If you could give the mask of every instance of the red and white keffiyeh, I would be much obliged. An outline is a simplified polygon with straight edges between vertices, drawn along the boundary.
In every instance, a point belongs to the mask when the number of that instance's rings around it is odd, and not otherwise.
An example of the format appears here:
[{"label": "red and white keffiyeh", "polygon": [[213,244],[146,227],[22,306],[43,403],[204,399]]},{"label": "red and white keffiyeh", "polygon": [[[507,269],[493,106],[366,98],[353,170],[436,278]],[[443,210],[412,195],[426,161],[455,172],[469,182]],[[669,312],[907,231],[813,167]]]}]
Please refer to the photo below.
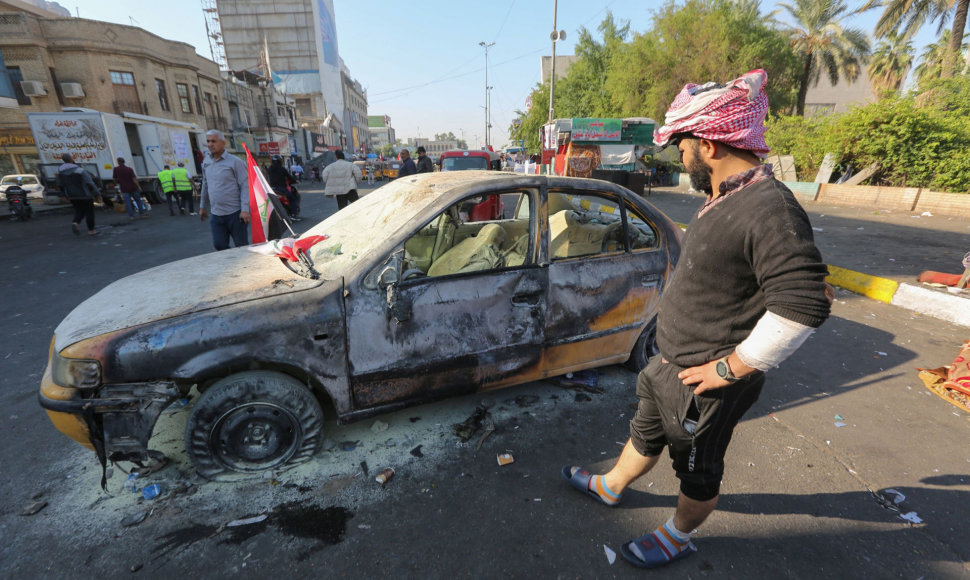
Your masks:
[{"label": "red and white keffiyeh", "polygon": [[768,109],[768,98],[764,90],[767,80],[766,71],[757,68],[724,85],[711,82],[701,85],[690,83],[684,86],[669,108],[665,116],[665,124],[654,132],[655,145],[665,146],[673,135],[680,133],[689,133],[696,137],[718,141],[742,149],[749,150],[763,158],[770,151],[764,139],[764,119]]}]

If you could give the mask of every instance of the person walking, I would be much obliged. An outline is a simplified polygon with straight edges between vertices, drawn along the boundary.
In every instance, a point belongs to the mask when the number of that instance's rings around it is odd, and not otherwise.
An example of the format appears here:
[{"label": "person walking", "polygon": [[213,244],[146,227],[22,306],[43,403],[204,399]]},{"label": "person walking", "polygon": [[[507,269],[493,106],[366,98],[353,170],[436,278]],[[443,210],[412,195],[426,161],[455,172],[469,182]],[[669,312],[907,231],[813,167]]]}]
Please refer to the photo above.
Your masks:
[{"label": "person walking", "polygon": [[339,210],[358,199],[357,185],[362,179],[361,169],[354,164],[346,160],[342,150],[335,151],[336,161],[327,166],[322,173],[322,179],[325,185],[325,196],[336,197]]},{"label": "person walking", "polygon": [[409,150],[403,148],[399,155],[402,163],[398,173],[398,178],[405,177],[409,175],[413,175],[417,173],[417,169],[413,160],[411,159]]},{"label": "person walking", "polygon": [[302,182],[303,175],[304,171],[302,166],[298,162],[294,160],[290,168],[290,172],[296,182]]},{"label": "person walking", "polygon": [[434,167],[430,158],[426,154],[426,149],[422,146],[417,147],[418,160],[416,166],[417,173],[429,173],[434,171]]},{"label": "person walking", "polygon": [[207,220],[211,211],[212,217],[210,223],[213,245],[217,251],[228,249],[230,244],[230,237],[237,248],[248,244],[248,225],[250,221],[248,168],[241,159],[225,151],[226,141],[222,131],[210,130],[206,134],[206,142],[210,155],[202,162],[202,178],[200,209],[200,220]]},{"label": "person walking", "polygon": [[164,165],[163,170],[158,172],[157,178],[167,201],[171,217],[175,215],[173,207],[173,197],[176,201],[176,205],[178,205],[178,196],[172,170],[168,164]]},{"label": "person walking", "polygon": [[118,186],[120,190],[125,203],[129,219],[134,220],[136,211],[140,217],[147,218],[147,208],[140,194],[140,188],[134,171],[126,165],[124,158],[118,157],[116,165],[113,170],[112,178]]},{"label": "person walking", "polygon": [[761,394],[766,372],[790,356],[828,317],[832,296],[825,280],[828,271],[814,243],[811,223],[789,189],[773,177],[771,166],[760,163],[769,150],[763,138],[768,99],[764,91],[767,74],[756,69],[727,84],[686,85],[667,110],[665,124],[654,133],[657,146],[676,145],[695,188],[709,195],[688,226],[678,264],[660,300],[657,328],[658,353],[638,376],[636,391],[640,403],[630,424],[630,436],[615,466],[604,475],[593,475],[580,467],[564,466],[562,476],[575,488],[609,507],[620,503],[624,489],[655,466],[667,448],[681,487],[674,515],[650,533],[621,545],[623,558],[641,568],[659,567],[697,551],[691,536],[716,507],[724,469],[724,456],[736,424]]},{"label": "person walking", "polygon": [[180,213],[184,215],[187,209],[190,215],[196,215],[194,207],[194,193],[192,181],[187,169],[184,166],[184,162],[179,162],[177,167],[172,170],[172,174],[178,196],[178,202]]},{"label": "person walking", "polygon": [[85,220],[88,235],[93,236],[99,233],[95,228],[94,202],[101,201],[102,196],[89,173],[74,163],[72,155],[64,152],[61,157],[63,163],[59,166],[56,178],[57,185],[69,200],[75,210],[72,222],[72,230],[75,235],[80,235],[80,220]]},{"label": "person walking", "polygon": [[282,157],[278,155],[274,155],[267,173],[267,179],[277,196],[285,198],[287,206],[287,212],[291,221],[297,222],[302,221],[299,217],[300,207],[300,196],[294,185],[296,178],[284,167]]}]

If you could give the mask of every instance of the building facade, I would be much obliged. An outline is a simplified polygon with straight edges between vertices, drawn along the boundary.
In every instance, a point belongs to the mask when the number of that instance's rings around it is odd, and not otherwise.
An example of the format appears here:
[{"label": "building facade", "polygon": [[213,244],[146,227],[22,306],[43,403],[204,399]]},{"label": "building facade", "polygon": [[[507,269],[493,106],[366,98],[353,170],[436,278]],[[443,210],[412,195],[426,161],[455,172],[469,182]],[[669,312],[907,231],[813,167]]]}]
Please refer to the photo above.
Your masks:
[{"label": "building facade", "polygon": [[347,134],[346,140],[343,144],[344,148],[358,154],[372,152],[367,111],[367,95],[361,84],[350,76],[349,70],[345,67],[341,74],[345,107],[344,118],[344,125]]},{"label": "building facade", "polygon": [[39,158],[27,120],[27,112],[57,112],[64,108],[77,107],[118,114],[147,115],[196,125],[200,128],[228,129],[220,73],[215,63],[196,54],[194,47],[185,43],[166,40],[137,27],[71,17],[47,17],[22,9],[22,4],[0,0],[0,52],[5,76],[14,90],[14,102],[0,108],[0,173],[33,173]]},{"label": "building facade", "polygon": [[435,140],[424,138],[408,138],[408,144],[412,151],[419,146],[425,147],[426,152],[429,156],[436,157],[446,151],[459,149],[459,141],[447,139],[445,140]]},{"label": "building facade", "polygon": [[391,118],[387,115],[370,115],[368,118],[368,127],[370,135],[371,144],[374,149],[378,150],[389,144],[396,144],[396,138],[395,131],[391,125]]},{"label": "building facade", "polygon": [[229,113],[230,130],[227,134],[227,149],[237,154],[244,155],[243,142],[256,157],[269,157],[275,155],[290,157],[298,154],[295,135],[298,130],[295,99],[284,94],[266,77],[244,71],[224,73],[224,93]]}]

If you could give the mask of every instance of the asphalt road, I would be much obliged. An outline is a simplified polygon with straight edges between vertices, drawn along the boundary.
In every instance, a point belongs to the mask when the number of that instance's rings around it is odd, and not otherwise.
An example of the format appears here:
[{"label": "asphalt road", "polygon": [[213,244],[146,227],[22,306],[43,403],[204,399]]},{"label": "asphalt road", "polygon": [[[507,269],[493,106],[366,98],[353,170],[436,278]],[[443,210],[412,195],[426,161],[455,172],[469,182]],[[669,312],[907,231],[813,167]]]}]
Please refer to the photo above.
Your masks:
[{"label": "asphalt road", "polygon": [[[252,577],[306,575],[360,578],[631,577],[643,575],[618,557],[612,566],[604,553],[664,522],[675,504],[677,484],[666,461],[632,487],[619,508],[598,506],[562,482],[558,470],[569,463],[602,470],[613,464],[628,431],[636,375],[618,366],[601,369],[597,393],[569,390],[547,381],[418,407],[347,426],[328,425],[327,448],[312,462],[287,472],[233,483],[207,483],[194,478],[180,445],[188,406],[164,414],[151,444],[171,456],[172,464],[142,482],[163,484],[167,493],[152,502],[122,490],[125,474],[114,467],[107,495],[99,490],[96,457],[55,431],[37,404],[36,394],[53,328],[74,306],[112,281],[145,268],[211,251],[207,224],[156,208],[151,218],[130,223],[122,215],[98,214],[101,237],[76,239],[70,232],[70,215],[47,213],[28,223],[0,222],[0,290],[6,298],[0,314],[0,463],[0,577]],[[652,575],[667,578],[965,578],[970,572],[970,447],[970,416],[926,391],[914,369],[951,363],[969,331],[839,290],[832,317],[795,356],[770,374],[763,396],[738,429],[728,457],[720,507],[696,536],[699,554]],[[911,276],[914,268],[952,270],[952,256],[968,250],[965,223],[952,231],[926,219],[813,212],[822,252],[830,263],[875,274]],[[488,405],[496,430],[477,447],[478,436],[461,446],[451,426],[466,419],[482,403]],[[668,193],[650,197],[677,221],[687,221],[697,198]],[[310,192],[304,200],[305,228],[337,209],[334,203]],[[868,492],[901,491],[901,513],[915,512],[925,523],[913,525],[882,505]],[[37,500],[48,504],[33,516],[20,516],[20,510]],[[373,477],[386,466],[397,472],[383,487]],[[263,521],[228,528],[228,522],[263,515]],[[499,467],[495,455],[509,451],[516,462]],[[121,519],[145,514],[144,522],[125,528]]]}]

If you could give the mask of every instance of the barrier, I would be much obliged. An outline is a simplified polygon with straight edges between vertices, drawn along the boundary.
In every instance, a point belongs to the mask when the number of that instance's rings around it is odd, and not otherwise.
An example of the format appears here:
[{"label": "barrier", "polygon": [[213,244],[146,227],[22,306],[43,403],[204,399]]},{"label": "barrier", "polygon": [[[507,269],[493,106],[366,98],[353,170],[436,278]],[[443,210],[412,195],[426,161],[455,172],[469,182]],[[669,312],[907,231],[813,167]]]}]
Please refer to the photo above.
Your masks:
[{"label": "barrier", "polygon": [[853,186],[827,183],[820,186],[816,201],[833,205],[909,211],[913,211],[920,196],[921,188],[905,188],[874,186]]}]

